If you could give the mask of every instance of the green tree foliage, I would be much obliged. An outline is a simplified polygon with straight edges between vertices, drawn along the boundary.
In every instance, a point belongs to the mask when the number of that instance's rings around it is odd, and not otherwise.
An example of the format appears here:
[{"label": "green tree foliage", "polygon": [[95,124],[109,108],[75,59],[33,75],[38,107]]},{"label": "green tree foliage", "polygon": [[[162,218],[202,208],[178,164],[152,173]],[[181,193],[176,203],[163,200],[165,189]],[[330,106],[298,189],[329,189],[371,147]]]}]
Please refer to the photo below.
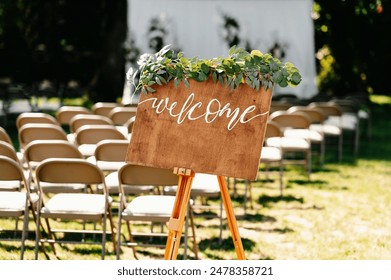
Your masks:
[{"label": "green tree foliage", "polygon": [[371,93],[372,92],[387,94],[391,94],[388,78],[388,66],[391,62],[390,55],[391,46],[390,33],[390,5],[389,0],[360,0],[356,1],[346,0],[337,0],[333,1],[321,0],[316,0],[315,10],[316,44],[317,49],[328,49],[332,58],[327,54],[320,54],[320,58],[325,59],[329,58],[329,62],[325,62],[323,66],[332,67],[328,71],[328,75],[325,75],[320,82],[320,89],[323,91],[331,91],[336,94],[344,94],[359,91]]},{"label": "green tree foliage", "polygon": [[0,76],[10,76],[14,82],[32,83],[47,79],[51,80],[61,85],[71,80],[76,80],[91,93],[91,97],[103,101],[111,101],[122,94],[122,90],[125,78],[123,43],[126,38],[126,23],[127,1],[93,0],[54,0],[50,1],[40,0],[0,0],[0,57],[1,61]]}]

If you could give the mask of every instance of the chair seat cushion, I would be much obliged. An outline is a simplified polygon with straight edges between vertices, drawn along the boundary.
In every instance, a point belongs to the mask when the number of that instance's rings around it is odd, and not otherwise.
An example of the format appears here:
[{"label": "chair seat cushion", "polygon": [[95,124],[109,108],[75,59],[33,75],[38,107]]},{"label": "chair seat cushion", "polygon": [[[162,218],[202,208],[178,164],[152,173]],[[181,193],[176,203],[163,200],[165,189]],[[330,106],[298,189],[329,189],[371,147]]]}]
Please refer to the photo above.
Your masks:
[{"label": "chair seat cushion", "polygon": [[[217,177],[216,175],[197,173],[194,178],[192,183],[191,192],[191,196],[207,196],[212,197],[210,196],[216,197],[220,195],[220,189]],[[167,186],[164,188],[164,192],[170,194],[175,194],[177,190],[177,185],[173,186]]]},{"label": "chair seat cushion", "polygon": [[[90,215],[103,214],[105,211],[105,196],[98,194],[67,194],[58,194],[52,197],[45,205],[41,211],[44,214],[52,214],[56,213],[63,214],[92,214]],[[109,203],[111,203],[111,199],[109,199]]]},{"label": "chair seat cushion", "polygon": [[262,147],[260,161],[263,162],[271,162],[280,161],[282,158],[282,153],[280,149],[276,147]]},{"label": "chair seat cushion", "polygon": [[124,161],[103,161],[101,160],[97,161],[95,157],[96,156],[92,156],[87,158],[88,161],[98,166],[101,170],[106,171],[118,171],[122,166],[126,164],[126,162]]},{"label": "chair seat cushion", "polygon": [[342,131],[341,128],[336,125],[328,124],[312,124],[311,126],[310,124],[310,129],[315,130],[324,134],[325,135],[337,136],[341,135]]},{"label": "chair seat cushion", "polygon": [[101,170],[106,171],[117,171],[123,166],[127,163],[123,162],[107,161],[106,161],[97,161],[96,164]]},{"label": "chair seat cushion", "polygon": [[304,139],[303,138],[289,137],[271,137],[267,139],[266,140],[266,145],[268,146],[280,148],[284,150],[306,150],[310,149],[310,143]]},{"label": "chair seat cushion", "polygon": [[288,129],[284,130],[284,136],[289,137],[295,137],[308,139],[312,142],[318,143],[323,141],[323,136],[318,131],[309,129]]},{"label": "chair seat cushion", "polygon": [[175,196],[159,195],[146,195],[142,196],[139,196],[133,199],[127,206],[124,212],[124,214],[132,216],[154,216],[171,217],[172,212],[174,205],[176,197]]},{"label": "chair seat cushion", "polygon": [[82,155],[86,157],[89,157],[94,155],[97,145],[93,144],[81,144],[78,148]]},{"label": "chair seat cushion", "polygon": [[21,188],[21,184],[20,181],[14,180],[9,180],[7,181],[1,181],[0,184],[0,190],[3,191],[16,191],[20,189]]},{"label": "chair seat cushion", "polygon": [[358,120],[357,116],[349,114],[344,114],[340,117],[334,116],[330,116],[325,122],[325,124],[329,124],[338,126],[346,130],[355,130],[357,126]]},{"label": "chair seat cushion", "polygon": [[0,211],[7,211],[5,212],[12,211],[24,211],[26,203],[26,193],[22,192],[11,192],[5,191],[7,192],[0,192]]},{"label": "chair seat cushion", "polygon": [[[119,192],[118,185],[119,187],[118,172],[113,172],[108,175],[105,178],[106,185],[109,192],[110,193],[117,193]],[[139,186],[123,185],[124,191],[125,193],[130,194],[148,193],[152,192],[156,188],[153,186],[148,185],[144,186]],[[99,189],[103,188],[101,187],[103,186],[98,186]]]}]

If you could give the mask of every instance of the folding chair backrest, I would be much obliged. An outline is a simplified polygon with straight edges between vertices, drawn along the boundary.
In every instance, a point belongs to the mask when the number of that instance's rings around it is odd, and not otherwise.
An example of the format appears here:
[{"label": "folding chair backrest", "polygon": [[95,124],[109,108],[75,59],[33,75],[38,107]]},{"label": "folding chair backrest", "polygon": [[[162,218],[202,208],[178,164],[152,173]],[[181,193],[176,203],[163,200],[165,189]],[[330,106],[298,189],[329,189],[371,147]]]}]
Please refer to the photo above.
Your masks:
[{"label": "folding chair backrest", "polygon": [[70,123],[70,131],[72,132],[76,132],[81,126],[86,125],[114,125],[110,118],[104,116],[98,115],[82,114],[78,114],[71,118]]},{"label": "folding chair backrest", "polygon": [[[14,180],[23,182],[26,186],[26,181],[22,170],[19,164],[12,159],[8,157],[1,155],[0,156],[0,181],[5,180],[3,181],[10,180]],[[26,190],[29,191],[27,187],[26,188]]]},{"label": "folding chair backrest", "polygon": [[75,141],[78,145],[87,144],[96,144],[102,140],[115,139],[119,139],[126,140],[125,136],[112,125],[85,125],[81,127],[76,131],[76,136]]},{"label": "folding chair backrest", "polygon": [[109,115],[109,117],[113,122],[116,125],[124,125],[128,120],[136,115],[137,108],[135,107],[115,107],[117,108],[112,109]]},{"label": "folding chair backrest", "polygon": [[89,162],[84,159],[60,159],[48,159],[43,161],[37,168],[36,172],[36,176],[38,183],[42,182],[55,183],[70,183],[93,184],[104,184],[104,176],[100,169],[95,165]]},{"label": "folding chair backrest", "polygon": [[102,161],[125,161],[125,159],[129,143],[129,141],[127,140],[101,140],[97,145],[95,152],[95,157],[97,161],[101,160]]},{"label": "folding chair backrest", "polygon": [[83,156],[77,148],[76,146],[67,141],[63,140],[36,140],[31,142],[25,147],[24,154],[27,163],[32,162],[40,162],[46,159],[51,158],[83,158]]},{"label": "folding chair backrest", "polygon": [[127,126],[128,132],[128,133],[132,133],[133,129],[133,127],[136,117],[134,116],[135,117],[131,117],[124,125],[126,128]]},{"label": "folding chair backrest", "polygon": [[2,141],[0,141],[0,154],[1,156],[5,156],[9,158],[10,158],[16,162],[19,162],[19,160],[15,150],[13,146],[10,144],[6,142]]},{"label": "folding chair backrest", "polygon": [[57,125],[49,124],[27,124],[22,126],[19,130],[18,135],[20,145],[24,148],[27,144],[35,140],[67,140],[67,137],[65,133],[62,128]]},{"label": "folding chair backrest", "polygon": [[6,142],[10,144],[12,144],[12,141],[7,131],[2,127],[0,127],[0,141],[2,141]]},{"label": "folding chair backrest", "polygon": [[81,106],[63,106],[59,108],[59,109],[56,113],[56,118],[58,122],[62,125],[69,125],[70,123],[71,118],[78,114],[92,114],[92,112],[86,108]]},{"label": "folding chair backrest", "polygon": [[270,115],[270,120],[277,123],[283,128],[291,128],[306,129],[310,126],[311,122],[310,118],[304,113],[300,112],[297,112],[289,113],[285,111],[276,111]]},{"label": "folding chair backrest", "polygon": [[59,125],[57,121],[54,117],[50,115],[45,113],[31,112],[26,112],[19,115],[16,120],[16,126],[18,130],[21,127],[26,124],[39,123],[43,123],[50,124]]},{"label": "folding chair backrest", "polygon": [[342,115],[342,111],[338,105],[327,102],[317,102],[313,103],[310,103],[308,106],[312,108],[313,107],[320,109],[324,114],[326,118],[330,116],[340,116]]},{"label": "folding chair backrest", "polygon": [[108,117],[111,110],[117,107],[123,106],[121,104],[109,102],[96,102],[92,107],[92,111],[94,114]]},{"label": "folding chair backrest", "polygon": [[278,123],[272,121],[268,121],[265,134],[265,138],[276,137],[282,137],[283,135],[280,126],[279,127]]},{"label": "folding chair backrest", "polygon": [[289,109],[292,105],[290,103],[286,102],[278,102],[275,101],[271,103],[270,112],[270,114],[277,111],[285,111]]},{"label": "folding chair backrest", "polygon": [[350,113],[357,114],[360,108],[359,104],[353,100],[343,99],[333,99],[329,101],[329,103],[337,105],[341,110],[344,113]]},{"label": "folding chair backrest", "polygon": [[164,186],[170,186],[178,184],[178,176],[173,173],[173,170],[163,169],[151,167],[134,165],[130,164],[126,164],[119,170],[118,175],[119,180],[120,184],[135,185],[141,185]]},{"label": "folding chair backrest", "polygon": [[302,112],[306,114],[311,119],[311,123],[316,124],[322,124],[324,121],[325,117],[323,111],[320,109],[315,107],[301,106],[294,106],[288,109],[288,113],[298,112]]}]

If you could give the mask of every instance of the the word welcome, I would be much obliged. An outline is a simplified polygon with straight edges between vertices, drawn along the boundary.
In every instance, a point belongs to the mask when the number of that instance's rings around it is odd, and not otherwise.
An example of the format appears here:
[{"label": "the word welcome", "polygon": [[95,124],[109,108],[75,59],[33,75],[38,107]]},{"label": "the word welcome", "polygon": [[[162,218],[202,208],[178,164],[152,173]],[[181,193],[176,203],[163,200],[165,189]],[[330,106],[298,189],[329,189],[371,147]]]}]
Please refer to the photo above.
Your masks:
[{"label": "the word welcome", "polygon": [[148,102],[152,102],[152,108],[155,109],[156,113],[160,114],[167,111],[171,117],[176,118],[176,122],[180,124],[187,120],[192,121],[203,118],[206,123],[211,123],[220,117],[226,117],[229,121],[227,127],[228,130],[232,130],[238,123],[245,124],[258,117],[264,116],[268,114],[268,111],[260,114],[257,114],[247,119],[246,117],[256,110],[256,106],[252,105],[246,108],[241,113],[239,108],[232,109],[230,103],[228,103],[223,106],[219,100],[215,99],[211,99],[206,106],[203,106],[202,102],[194,102],[195,93],[191,93],[183,104],[181,108],[175,109],[178,105],[177,101],[171,102],[169,96],[163,99],[159,99],[155,97],[144,100],[139,103],[139,105]]}]

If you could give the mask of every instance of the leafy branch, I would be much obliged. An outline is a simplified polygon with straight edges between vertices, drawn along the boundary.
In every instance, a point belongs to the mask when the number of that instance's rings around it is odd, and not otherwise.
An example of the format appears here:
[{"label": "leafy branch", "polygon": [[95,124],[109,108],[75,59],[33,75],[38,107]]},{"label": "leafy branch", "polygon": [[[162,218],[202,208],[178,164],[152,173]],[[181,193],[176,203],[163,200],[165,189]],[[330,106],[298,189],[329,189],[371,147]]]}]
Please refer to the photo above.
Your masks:
[{"label": "leafy branch", "polygon": [[301,76],[298,69],[291,63],[288,62],[284,64],[278,59],[269,54],[262,54],[259,50],[254,50],[250,53],[241,48],[232,47],[229,51],[227,58],[220,57],[212,59],[187,58],[183,56],[183,52],[176,53],[167,45],[158,52],[154,54],[143,54],[138,61],[139,68],[136,72],[133,68],[130,68],[127,74],[128,81],[135,86],[135,92],[140,91],[145,94],[155,92],[154,86],[166,84],[173,79],[176,88],[181,81],[189,88],[189,78],[201,82],[206,81],[211,76],[214,82],[219,82],[233,90],[241,84],[246,84],[258,91],[262,85],[265,89],[272,88],[276,84],[282,87],[290,86],[295,88],[301,81]]}]

